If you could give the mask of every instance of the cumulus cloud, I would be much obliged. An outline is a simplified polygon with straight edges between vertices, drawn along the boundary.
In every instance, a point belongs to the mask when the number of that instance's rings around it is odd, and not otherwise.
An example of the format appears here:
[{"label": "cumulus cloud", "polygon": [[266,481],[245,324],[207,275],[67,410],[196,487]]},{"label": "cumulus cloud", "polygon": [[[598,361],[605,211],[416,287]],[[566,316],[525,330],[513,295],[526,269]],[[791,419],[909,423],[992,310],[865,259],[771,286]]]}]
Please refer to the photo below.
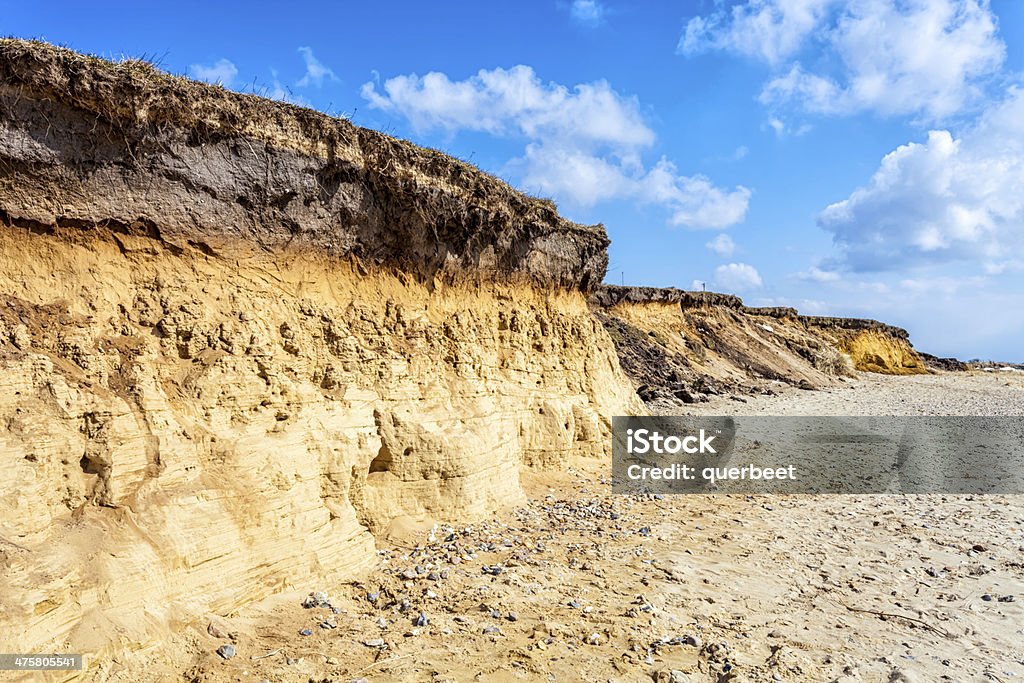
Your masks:
[{"label": "cumulus cloud", "polygon": [[572,90],[558,84],[541,82],[531,67],[520,65],[509,69],[480,70],[476,75],[461,81],[451,81],[445,73],[431,72],[424,76],[402,75],[386,80],[381,94],[372,81],[363,85],[362,94],[374,107],[401,114],[418,130],[441,128],[451,131],[472,130],[501,135],[515,132],[532,139],[563,138],[577,143],[606,144],[625,150],[649,145],[654,141],[655,135],[644,122],[636,99],[620,96],[604,81],[578,85]]},{"label": "cumulus cloud", "polygon": [[606,15],[606,8],[599,2],[595,0],[573,0],[570,10],[570,15],[574,21],[582,25],[590,27],[594,27],[599,25],[603,22]]},{"label": "cumulus cloud", "polygon": [[677,48],[684,54],[690,55],[711,50],[726,50],[775,64],[795,53],[809,34],[821,23],[834,0],[751,0],[746,3],[733,6],[729,13],[722,9],[706,17],[697,16],[689,20]]},{"label": "cumulus cloud", "polygon": [[[997,22],[986,0],[918,0],[896,3],[886,0],[843,2],[836,0],[750,0],[733,8],[690,20],[680,42],[680,51],[687,55],[712,50],[725,50],[764,61],[780,70],[763,88],[760,101],[774,107],[793,105],[818,114],[847,114],[869,110],[886,115],[911,114],[937,121],[957,112],[977,98],[981,79],[998,71],[1005,58],[1005,45],[997,34]],[[822,72],[806,69],[796,57],[810,44],[821,47],[825,58],[814,62],[825,65]]]},{"label": "cumulus cloud", "polygon": [[828,206],[818,215],[819,226],[832,233],[846,264],[857,270],[894,270],[909,265],[971,260],[984,264],[990,272],[1005,269],[1008,255],[1019,254],[1024,246],[1024,146],[1024,91],[1013,87],[1004,99],[985,113],[980,120],[958,138],[946,130],[932,130],[925,141],[905,144],[886,155],[867,185],[854,191],[848,198]]},{"label": "cumulus cloud", "polygon": [[736,249],[736,245],[733,239],[728,235],[723,233],[705,244],[706,248],[719,255],[725,257],[731,256]]},{"label": "cumulus cloud", "polygon": [[628,199],[662,206],[668,211],[670,224],[695,228],[722,228],[744,219],[751,191],[741,186],[730,189],[719,188],[703,175],[682,175],[674,164],[664,157],[648,169],[641,160],[642,152],[652,146],[656,137],[644,120],[637,99],[620,95],[605,81],[580,84],[571,89],[559,84],[541,82],[531,67],[521,65],[508,69],[482,70],[470,78],[454,82],[444,73],[432,72],[425,75],[401,75],[386,80],[381,87],[371,81],[362,86],[362,95],[373,107],[402,116],[418,131],[443,130],[451,133],[466,130],[526,140],[523,154],[509,165],[521,177],[524,189],[586,206],[613,199]]},{"label": "cumulus cloud", "polygon": [[714,283],[717,288],[733,292],[741,292],[759,288],[763,285],[762,279],[756,268],[748,264],[742,263],[729,263],[717,267],[714,272]]},{"label": "cumulus cloud", "polygon": [[337,77],[332,70],[317,59],[311,48],[307,46],[297,48],[299,52],[302,55],[306,66],[306,71],[302,78],[295,83],[299,87],[306,87],[312,85],[320,88],[326,78],[332,81],[338,81]]},{"label": "cumulus cloud", "polygon": [[236,66],[228,59],[223,58],[210,65],[196,64],[192,64],[189,68],[189,74],[194,78],[211,83],[219,84],[229,88],[233,83],[239,72]]}]

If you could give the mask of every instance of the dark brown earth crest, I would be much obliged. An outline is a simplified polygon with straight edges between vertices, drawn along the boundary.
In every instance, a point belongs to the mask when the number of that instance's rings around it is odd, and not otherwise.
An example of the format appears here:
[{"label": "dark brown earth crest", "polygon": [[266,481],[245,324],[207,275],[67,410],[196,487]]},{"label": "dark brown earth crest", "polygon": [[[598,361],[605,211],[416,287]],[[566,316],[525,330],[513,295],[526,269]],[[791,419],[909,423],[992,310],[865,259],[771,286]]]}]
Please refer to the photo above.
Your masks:
[{"label": "dark brown earth crest", "polygon": [[0,221],[37,230],[108,228],[162,239],[173,245],[216,251],[225,240],[246,240],[264,250],[308,246],[371,264],[386,264],[425,278],[471,272],[477,277],[524,278],[546,287],[589,288],[600,282],[606,272],[608,239],[602,225],[582,226],[560,217],[553,202],[526,196],[498,179],[449,156],[311,110],[169,75],[137,60],[113,63],[42,43],[4,39],[0,49]]}]

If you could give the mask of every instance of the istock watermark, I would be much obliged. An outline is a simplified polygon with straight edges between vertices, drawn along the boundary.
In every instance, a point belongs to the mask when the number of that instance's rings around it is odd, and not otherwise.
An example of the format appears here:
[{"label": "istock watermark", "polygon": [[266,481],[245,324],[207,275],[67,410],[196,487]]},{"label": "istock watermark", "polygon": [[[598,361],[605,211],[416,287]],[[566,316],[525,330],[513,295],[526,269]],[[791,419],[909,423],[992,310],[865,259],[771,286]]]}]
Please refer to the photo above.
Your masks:
[{"label": "istock watermark", "polygon": [[874,493],[1024,494],[1024,417],[913,416],[909,417],[783,417],[754,416],[720,417],[613,417],[613,491],[620,493]]}]

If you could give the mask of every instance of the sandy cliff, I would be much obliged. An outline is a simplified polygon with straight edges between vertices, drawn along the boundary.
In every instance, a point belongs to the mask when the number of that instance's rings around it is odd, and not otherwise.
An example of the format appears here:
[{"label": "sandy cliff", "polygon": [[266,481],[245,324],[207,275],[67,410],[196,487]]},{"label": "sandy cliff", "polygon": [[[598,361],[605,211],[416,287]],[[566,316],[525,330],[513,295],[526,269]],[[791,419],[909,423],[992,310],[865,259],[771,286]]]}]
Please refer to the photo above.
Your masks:
[{"label": "sandy cliff", "polygon": [[861,370],[889,374],[919,374],[928,372],[904,330],[871,320],[798,315],[796,309],[780,307],[760,308],[745,306],[738,296],[710,292],[604,285],[594,290],[588,299],[613,340],[622,366],[644,400],[662,410],[707,399],[709,395],[771,392],[774,381],[809,389],[823,386]]},{"label": "sandy cliff", "polygon": [[0,445],[6,475],[0,479],[0,626],[8,652],[84,651],[103,670],[160,662],[183,627],[282,590],[358,576],[374,558],[374,535],[406,520],[471,519],[519,501],[521,466],[558,466],[572,456],[603,455],[608,445],[609,416],[643,409],[619,367],[610,339],[588,308],[584,292],[604,277],[607,239],[601,226],[578,226],[559,217],[549,202],[530,199],[464,163],[310,111],[168,76],[138,62],[112,64],[53,47],[7,40],[0,43]]}]

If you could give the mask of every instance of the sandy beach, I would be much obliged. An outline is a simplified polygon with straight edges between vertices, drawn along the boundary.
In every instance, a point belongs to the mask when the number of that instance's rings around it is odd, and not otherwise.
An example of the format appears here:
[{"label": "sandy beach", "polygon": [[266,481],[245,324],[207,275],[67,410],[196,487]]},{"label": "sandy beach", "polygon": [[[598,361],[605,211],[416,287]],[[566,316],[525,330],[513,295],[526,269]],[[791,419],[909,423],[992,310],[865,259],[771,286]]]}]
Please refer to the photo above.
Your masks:
[{"label": "sandy beach", "polygon": [[[610,494],[604,462],[582,461],[564,471],[527,474],[528,504],[476,525],[407,531],[379,550],[379,567],[359,584],[309,586],[325,593],[303,604],[305,592],[274,599],[233,618],[192,625],[189,641],[200,652],[186,679],[199,681],[411,680],[434,681],[1008,681],[1024,674],[1024,501],[1015,496],[713,496],[626,497]],[[895,378],[864,375],[835,389],[814,392],[794,390],[741,402],[727,399],[701,406],[703,413],[848,414],[1022,414],[1024,385],[1016,375],[977,373]],[[225,640],[209,633],[233,637],[238,656],[225,662],[213,652]]]}]

